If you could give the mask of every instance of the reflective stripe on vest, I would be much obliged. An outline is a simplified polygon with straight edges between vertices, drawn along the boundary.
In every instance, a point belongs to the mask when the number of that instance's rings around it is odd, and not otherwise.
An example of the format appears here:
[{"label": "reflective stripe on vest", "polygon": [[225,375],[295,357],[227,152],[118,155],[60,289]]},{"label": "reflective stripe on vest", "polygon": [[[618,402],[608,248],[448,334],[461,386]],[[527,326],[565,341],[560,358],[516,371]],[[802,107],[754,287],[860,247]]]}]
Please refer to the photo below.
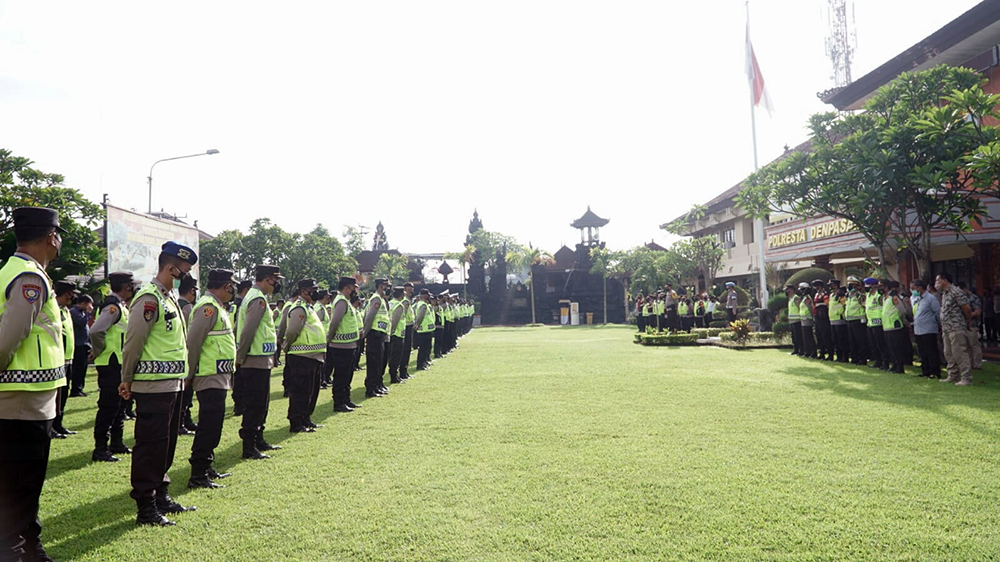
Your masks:
[{"label": "reflective stripe on vest", "polygon": [[250,349],[247,353],[248,356],[269,356],[274,354],[277,349],[273,315],[268,313],[266,297],[257,287],[252,287],[248,292],[238,310],[237,321],[237,341],[239,341],[246,322],[248,307],[251,303],[255,306],[264,308],[262,317],[255,334]]},{"label": "reflective stripe on vest", "polygon": [[369,307],[373,305],[371,304],[377,299],[380,304],[376,312],[373,324],[372,329],[376,331],[388,334],[390,324],[386,301],[382,296],[376,293],[372,297],[369,301]]},{"label": "reflective stripe on vest", "polygon": [[882,322],[882,300],[878,294],[871,294],[866,298],[865,309],[867,322],[870,327],[881,326]]},{"label": "reflective stripe on vest", "polygon": [[421,324],[417,328],[418,333],[429,333],[434,331],[435,327],[435,320],[434,313],[429,304],[429,303],[420,300],[416,305],[418,311],[422,309],[424,313]]},{"label": "reflective stripe on vest", "polygon": [[848,295],[845,314],[848,321],[855,320],[863,320],[865,317],[865,312],[864,307],[860,301],[860,296],[857,292],[853,292]]},{"label": "reflective stripe on vest", "polygon": [[882,326],[884,331],[891,331],[901,329],[903,326],[903,322],[898,310],[893,302],[892,298],[888,297],[883,300],[882,315]]},{"label": "reflective stripe on vest", "polygon": [[355,310],[347,298],[342,295],[338,294],[333,303],[334,310],[338,301],[343,301],[347,308],[335,332],[331,338],[329,343],[352,343],[360,340],[359,331],[358,318]]},{"label": "reflective stripe on vest", "polygon": [[834,297],[835,298],[829,302],[829,318],[831,322],[837,322],[845,320],[845,305],[838,298]]},{"label": "reflective stripe on vest", "polygon": [[[157,320],[153,323],[144,345],[140,359],[135,369],[133,377],[135,381],[151,381],[181,379],[187,376],[186,324],[179,306],[170,297],[164,296],[155,283],[147,283],[135,296],[133,303],[138,303],[141,298],[148,295],[155,299],[158,310]],[[137,312],[145,315],[146,306],[143,302],[143,310]]]},{"label": "reflective stripe on vest", "polygon": [[323,328],[323,324],[319,319],[314,309],[305,302],[300,300],[289,311],[289,315],[299,309],[302,309],[306,316],[305,321],[305,325],[298,335],[296,339],[288,348],[288,353],[297,355],[314,354],[318,352],[325,352],[326,348],[326,333]]},{"label": "reflective stripe on vest", "polygon": [[[0,318],[5,313],[11,286],[18,277],[27,274],[37,274],[42,280],[42,287],[22,286],[23,295],[17,297],[40,299],[47,295],[40,312],[31,327],[29,334],[19,345],[5,370],[0,372],[0,391],[45,391],[65,386],[65,358],[62,337],[62,325],[59,307],[48,276],[35,261],[15,255],[10,257],[0,272]],[[37,294],[27,293],[36,290]]]},{"label": "reflective stripe on vest", "polygon": [[192,318],[196,314],[205,314],[203,307],[210,307],[215,310],[216,321],[203,342],[198,364],[195,372],[195,376],[210,376],[216,374],[233,374],[236,356],[236,345],[230,316],[225,307],[219,305],[217,300],[211,294],[205,294],[192,307]]}]

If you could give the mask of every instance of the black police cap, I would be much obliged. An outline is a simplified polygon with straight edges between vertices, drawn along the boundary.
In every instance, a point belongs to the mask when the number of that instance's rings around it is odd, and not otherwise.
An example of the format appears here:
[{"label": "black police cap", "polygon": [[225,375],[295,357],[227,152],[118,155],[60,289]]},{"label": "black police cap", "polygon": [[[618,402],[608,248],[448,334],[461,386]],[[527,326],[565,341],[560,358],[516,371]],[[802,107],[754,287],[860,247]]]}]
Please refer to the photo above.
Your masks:
[{"label": "black police cap", "polygon": [[64,281],[57,281],[55,284],[55,294],[58,296],[71,292],[75,293],[79,293],[79,290],[75,284],[70,282]]},{"label": "black police cap", "polygon": [[298,282],[298,290],[318,288],[318,285],[315,279],[303,279]]},{"label": "black police cap", "polygon": [[237,290],[239,291],[246,290],[252,287],[253,282],[251,282],[253,281],[248,279],[246,280],[240,281],[237,286]]},{"label": "black police cap", "polygon": [[270,276],[275,276],[283,278],[281,274],[279,266],[271,265],[260,264],[255,267],[255,272],[257,275]]},{"label": "black police cap", "polygon": [[110,281],[116,284],[123,284],[133,282],[134,278],[133,273],[129,272],[113,272],[108,275]]},{"label": "black police cap", "polygon": [[338,289],[342,290],[343,289],[350,286],[357,285],[357,280],[353,277],[348,277],[340,277],[338,285]]},{"label": "black police cap", "polygon": [[214,269],[209,271],[208,276],[209,282],[220,282],[225,283],[235,281],[233,278],[234,272],[230,270],[222,269]]},{"label": "black police cap", "polygon": [[383,278],[376,278],[374,281],[374,285],[377,287],[384,284],[388,284],[389,282],[387,279]]},{"label": "black police cap", "polygon": [[14,209],[13,214],[14,229],[31,228],[39,228],[52,227],[63,233],[67,231],[60,226],[58,211],[50,208],[38,207],[22,207]]}]

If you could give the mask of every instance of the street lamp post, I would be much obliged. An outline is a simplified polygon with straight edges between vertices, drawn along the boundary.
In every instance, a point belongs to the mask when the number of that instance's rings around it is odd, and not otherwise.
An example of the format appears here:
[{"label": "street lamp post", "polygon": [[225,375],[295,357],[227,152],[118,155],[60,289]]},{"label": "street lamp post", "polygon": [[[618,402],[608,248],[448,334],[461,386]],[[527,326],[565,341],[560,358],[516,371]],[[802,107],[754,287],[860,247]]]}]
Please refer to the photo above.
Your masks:
[{"label": "street lamp post", "polygon": [[148,213],[152,215],[152,171],[156,164],[167,161],[188,158],[206,155],[212,155],[220,153],[217,149],[210,149],[206,151],[207,152],[168,158],[159,160],[153,163],[150,169],[149,176],[148,176],[149,202]]}]

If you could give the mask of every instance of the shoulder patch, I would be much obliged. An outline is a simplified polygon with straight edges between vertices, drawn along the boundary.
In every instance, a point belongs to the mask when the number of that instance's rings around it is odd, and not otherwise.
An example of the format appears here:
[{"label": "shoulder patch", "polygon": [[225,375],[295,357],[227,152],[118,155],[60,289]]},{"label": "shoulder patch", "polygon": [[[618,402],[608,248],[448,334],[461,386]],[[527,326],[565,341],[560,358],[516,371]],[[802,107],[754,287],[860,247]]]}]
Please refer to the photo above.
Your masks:
[{"label": "shoulder patch", "polygon": [[156,303],[151,301],[145,301],[143,308],[143,317],[145,321],[150,322],[153,320],[153,316],[157,309]]},{"label": "shoulder patch", "polygon": [[259,300],[260,304],[260,308],[263,309],[267,308],[265,301],[262,299]]},{"label": "shoulder patch", "polygon": [[108,313],[112,315],[118,314],[119,312],[118,308],[114,305],[110,305],[107,309]]},{"label": "shoulder patch", "polygon": [[26,283],[22,285],[22,295],[29,303],[33,304],[38,301],[41,295],[41,286],[34,284],[28,284]]},{"label": "shoulder patch", "polygon": [[210,306],[205,306],[204,309],[204,314],[205,318],[211,318],[214,314],[214,308]]}]

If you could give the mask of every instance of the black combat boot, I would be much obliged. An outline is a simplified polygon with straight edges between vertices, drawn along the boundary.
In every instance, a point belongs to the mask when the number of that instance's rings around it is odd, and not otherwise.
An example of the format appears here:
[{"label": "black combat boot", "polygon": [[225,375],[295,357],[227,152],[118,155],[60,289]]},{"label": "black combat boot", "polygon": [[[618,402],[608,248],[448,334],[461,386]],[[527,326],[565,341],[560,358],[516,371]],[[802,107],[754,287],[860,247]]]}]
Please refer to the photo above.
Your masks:
[{"label": "black combat boot", "polygon": [[175,523],[167,519],[163,514],[159,512],[155,504],[155,499],[152,497],[137,500],[137,513],[136,524],[142,526],[144,525],[165,527],[175,525]]},{"label": "black combat boot", "polygon": [[169,484],[164,483],[156,490],[155,505],[158,512],[163,513],[178,513],[192,511],[196,511],[197,507],[193,506],[185,507],[174,501],[168,492],[168,488]]}]

